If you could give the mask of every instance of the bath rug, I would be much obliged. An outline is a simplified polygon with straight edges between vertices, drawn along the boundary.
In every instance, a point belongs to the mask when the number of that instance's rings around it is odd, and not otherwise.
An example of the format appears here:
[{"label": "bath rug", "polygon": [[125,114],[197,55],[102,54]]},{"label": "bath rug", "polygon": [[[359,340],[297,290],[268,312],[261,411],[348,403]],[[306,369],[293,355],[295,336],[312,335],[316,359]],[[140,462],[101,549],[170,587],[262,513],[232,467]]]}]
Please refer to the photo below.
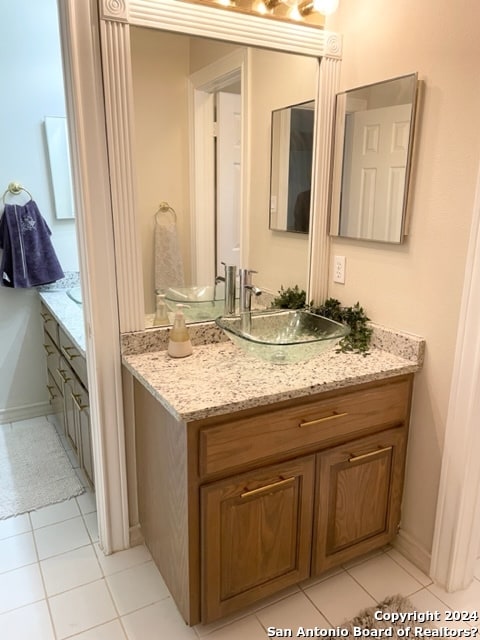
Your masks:
[{"label": "bath rug", "polygon": [[424,622],[422,613],[417,611],[408,598],[398,595],[387,597],[387,598],[378,604],[362,610],[358,615],[346,624],[342,625],[342,629],[348,629],[349,633],[347,637],[369,638],[386,637],[405,637],[405,628],[420,627],[426,628],[431,627],[432,622]]},{"label": "bath rug", "polygon": [[76,474],[53,425],[45,419],[35,419],[0,425],[0,520],[41,508],[82,494],[85,490]]}]

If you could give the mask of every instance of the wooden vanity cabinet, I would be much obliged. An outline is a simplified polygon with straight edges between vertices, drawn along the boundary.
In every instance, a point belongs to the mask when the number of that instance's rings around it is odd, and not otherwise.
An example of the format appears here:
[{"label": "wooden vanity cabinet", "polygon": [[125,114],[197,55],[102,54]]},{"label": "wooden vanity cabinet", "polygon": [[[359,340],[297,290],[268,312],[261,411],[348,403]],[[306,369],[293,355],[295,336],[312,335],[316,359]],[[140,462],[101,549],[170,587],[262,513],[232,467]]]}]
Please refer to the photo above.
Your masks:
[{"label": "wooden vanity cabinet", "polygon": [[[185,620],[190,624],[207,623],[252,604],[263,598],[391,541],[399,526],[412,381],[413,376],[406,375],[187,423],[177,421],[139,382],[134,383],[139,509],[140,524],[148,546]],[[175,494],[166,490],[166,484],[175,488]]]},{"label": "wooden vanity cabinet", "polygon": [[60,425],[61,433],[67,437],[72,448],[79,461],[79,465],[83,470],[92,486],[94,485],[94,476],[87,380],[86,361],[85,357],[77,348],[71,339],[57,321],[46,306],[42,302],[41,310],[44,332],[44,346],[47,363],[47,386],[49,393],[50,403]]}]

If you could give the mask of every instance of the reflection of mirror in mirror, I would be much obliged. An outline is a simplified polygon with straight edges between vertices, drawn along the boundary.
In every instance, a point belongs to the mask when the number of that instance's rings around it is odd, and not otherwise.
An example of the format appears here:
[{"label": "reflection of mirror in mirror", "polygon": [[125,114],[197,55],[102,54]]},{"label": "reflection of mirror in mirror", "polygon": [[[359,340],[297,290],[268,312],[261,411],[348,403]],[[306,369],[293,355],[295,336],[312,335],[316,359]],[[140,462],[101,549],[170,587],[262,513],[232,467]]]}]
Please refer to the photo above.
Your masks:
[{"label": "reflection of mirror in mirror", "polygon": [[55,206],[55,217],[58,219],[70,219],[75,217],[69,152],[67,130],[67,124],[66,117],[46,116],[44,123],[50,169],[50,174]]},{"label": "reflection of mirror in mirror", "polygon": [[417,87],[417,73],[404,76],[337,94],[331,215],[331,234],[351,238],[401,244],[406,233],[406,212],[408,185],[412,153]]},{"label": "reflection of mirror in mirror", "polygon": [[[134,119],[135,130],[136,214],[140,230],[146,314],[152,318],[155,311],[155,286],[154,215],[163,200],[175,210],[185,287],[213,286],[220,260],[257,271],[254,282],[265,292],[255,301],[267,307],[282,285],[307,287],[309,259],[307,234],[276,234],[269,229],[270,122],[272,111],[286,105],[306,102],[317,93],[318,58],[253,48],[204,38],[132,26],[131,36]],[[240,97],[241,109],[237,128],[232,127],[234,143],[240,141],[239,164],[232,155],[229,187],[223,190],[223,200],[219,196],[219,174],[214,164],[219,142],[212,134],[220,89],[224,93]],[[220,247],[219,234],[222,228],[223,202],[231,208],[223,217],[230,225],[224,235],[227,254]]]},{"label": "reflection of mirror in mirror", "polygon": [[271,139],[270,225],[270,229],[275,230],[308,233],[310,217],[311,190],[313,152],[315,101],[303,103],[276,110],[272,114]]}]

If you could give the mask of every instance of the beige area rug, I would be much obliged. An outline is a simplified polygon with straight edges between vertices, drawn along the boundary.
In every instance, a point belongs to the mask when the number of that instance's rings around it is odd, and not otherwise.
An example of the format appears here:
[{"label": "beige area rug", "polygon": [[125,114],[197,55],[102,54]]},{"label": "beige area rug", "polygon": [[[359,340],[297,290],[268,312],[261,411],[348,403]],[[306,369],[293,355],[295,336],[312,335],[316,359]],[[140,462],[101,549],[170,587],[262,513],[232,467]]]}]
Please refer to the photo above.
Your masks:
[{"label": "beige area rug", "polygon": [[4,519],[56,503],[81,494],[85,491],[70,462],[53,425],[44,420],[18,422],[12,425],[8,424],[0,425],[0,519]]},{"label": "beige area rug", "polygon": [[424,614],[417,611],[409,599],[399,595],[395,595],[387,598],[380,603],[364,610],[342,627],[350,632],[347,637],[369,638],[388,637],[410,637],[414,635],[412,629],[416,627],[429,628],[432,623],[424,620]]}]

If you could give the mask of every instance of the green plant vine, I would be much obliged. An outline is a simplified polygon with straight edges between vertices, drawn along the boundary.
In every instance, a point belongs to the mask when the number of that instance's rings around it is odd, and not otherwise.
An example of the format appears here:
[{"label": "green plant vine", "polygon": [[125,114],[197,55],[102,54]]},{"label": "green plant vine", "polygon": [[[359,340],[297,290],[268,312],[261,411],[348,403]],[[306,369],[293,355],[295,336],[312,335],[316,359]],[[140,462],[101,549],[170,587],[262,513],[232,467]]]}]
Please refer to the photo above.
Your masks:
[{"label": "green plant vine", "polygon": [[350,327],[350,333],[339,341],[336,353],[357,353],[364,356],[368,355],[373,331],[368,325],[370,319],[358,302],[352,306],[342,306],[340,302],[334,298],[329,298],[320,306],[306,303],[306,292],[295,285],[294,287],[280,288],[279,294],[272,302],[272,307],[287,309],[298,309],[305,308],[315,313],[346,325]]}]

